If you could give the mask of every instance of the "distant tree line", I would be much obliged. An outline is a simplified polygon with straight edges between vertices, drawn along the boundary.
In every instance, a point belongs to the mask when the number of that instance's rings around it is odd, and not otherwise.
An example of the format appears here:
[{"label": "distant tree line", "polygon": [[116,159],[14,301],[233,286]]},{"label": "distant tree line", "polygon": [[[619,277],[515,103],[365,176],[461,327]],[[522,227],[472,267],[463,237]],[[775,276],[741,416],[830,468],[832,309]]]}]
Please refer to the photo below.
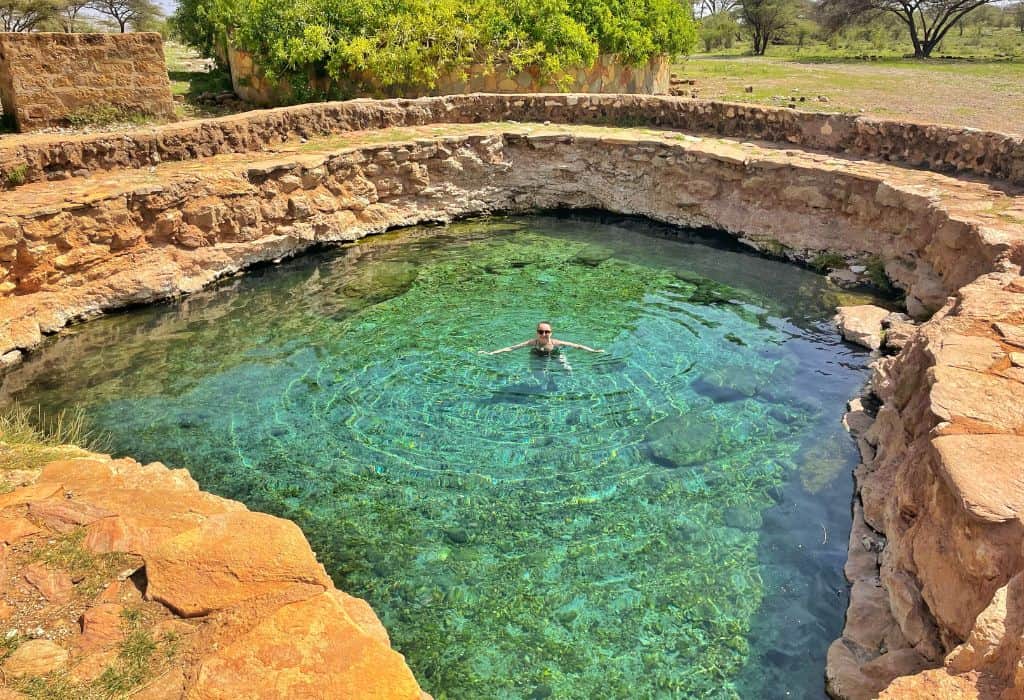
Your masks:
[{"label": "distant tree line", "polygon": [[68,32],[115,30],[122,32],[160,30],[162,21],[160,8],[151,0],[0,0],[0,30],[10,32],[47,31]]},{"label": "distant tree line", "polygon": [[694,15],[699,18],[700,39],[705,51],[732,47],[738,41],[750,40],[752,53],[763,56],[770,45],[783,42],[801,47],[811,38],[832,42],[845,33],[857,32],[868,36],[873,44],[891,47],[903,45],[917,58],[929,58],[952,31],[961,37],[971,29],[980,34],[982,27],[1014,27],[1024,34],[1024,0],[1014,3],[990,0],[694,0]]}]

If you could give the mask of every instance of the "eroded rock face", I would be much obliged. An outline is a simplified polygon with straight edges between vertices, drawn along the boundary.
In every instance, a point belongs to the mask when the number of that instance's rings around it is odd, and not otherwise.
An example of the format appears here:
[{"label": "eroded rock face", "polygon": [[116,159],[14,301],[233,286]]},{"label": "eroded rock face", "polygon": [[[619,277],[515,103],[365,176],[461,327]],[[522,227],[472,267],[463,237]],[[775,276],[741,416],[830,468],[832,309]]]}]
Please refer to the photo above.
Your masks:
[{"label": "eroded rock face", "polygon": [[[295,523],[247,510],[243,505],[202,492],[186,471],[95,455],[50,463],[37,472],[37,481],[3,495],[0,516],[21,539],[38,534],[44,539],[80,532],[99,553],[126,552],[141,556],[145,566],[124,571],[86,605],[74,635],[25,641],[4,661],[3,672],[10,679],[42,676],[59,671],[78,683],[91,683],[116,663],[130,613],[151,600],[164,604],[164,618],[146,632],[153,641],[173,634],[178,655],[168,669],[144,688],[133,689],[132,697],[166,700],[174,698],[377,698],[418,700],[430,697],[422,692],[402,656],[390,648],[389,636],[367,603],[336,590]],[[78,585],[64,572],[40,563],[29,563],[22,574],[47,604],[63,611]],[[38,513],[40,524],[30,531],[14,514]],[[5,548],[0,565],[8,566]]]},{"label": "eroded rock face", "polygon": [[[1024,593],[1024,557],[1022,553],[1024,494],[1024,382],[1009,359],[1014,347],[998,329],[1003,325],[1015,327],[1024,321],[1024,293],[1018,273],[993,273],[968,284],[940,313],[913,333],[900,355],[876,362],[872,388],[884,404],[863,437],[867,444],[856,475],[866,528],[885,535],[876,579],[884,590],[886,608],[865,635],[861,628],[878,609],[853,595],[844,637],[830,656],[830,688],[839,697],[868,697],[886,687],[875,682],[885,659],[903,651],[878,637],[895,622],[906,646],[928,666],[945,666],[918,674],[905,668],[880,696],[887,698],[934,697],[1024,697],[1020,600]],[[870,568],[861,566],[856,575],[871,575]],[[851,537],[851,562],[857,544]]]},{"label": "eroded rock face", "polygon": [[366,619],[364,609],[359,609],[355,617],[348,612],[351,607],[337,591],[331,591],[282,607],[244,636],[204,659],[199,669],[198,681],[187,697],[206,700],[232,700],[239,697],[270,700],[285,697],[357,698],[371,700],[419,700],[421,692],[405,665],[402,657],[391,649],[385,636],[381,638],[379,621]]}]

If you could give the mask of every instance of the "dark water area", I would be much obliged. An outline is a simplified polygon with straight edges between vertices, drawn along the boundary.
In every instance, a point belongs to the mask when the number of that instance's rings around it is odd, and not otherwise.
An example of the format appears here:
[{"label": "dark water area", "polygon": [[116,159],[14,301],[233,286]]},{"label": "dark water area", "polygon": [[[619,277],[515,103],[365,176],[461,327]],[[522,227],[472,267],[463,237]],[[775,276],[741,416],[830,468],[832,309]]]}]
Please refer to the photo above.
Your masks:
[{"label": "dark water area", "polygon": [[[866,381],[868,356],[843,343],[829,323],[838,295],[820,275],[743,252],[726,240],[634,220],[592,216],[540,216],[472,221],[444,228],[415,228],[259,269],[182,300],[104,317],[53,339],[4,382],[4,399],[52,411],[80,407],[95,427],[110,434],[114,453],[188,468],[204,489],[298,522],[339,587],[370,601],[426,691],[440,698],[822,698],[825,651],[842,627],[848,591],[843,577],[856,449],[840,425],[845,402]],[[493,356],[477,354],[531,338],[538,320],[551,321],[557,337],[604,350],[600,355],[572,348],[544,358],[523,350]]]}]

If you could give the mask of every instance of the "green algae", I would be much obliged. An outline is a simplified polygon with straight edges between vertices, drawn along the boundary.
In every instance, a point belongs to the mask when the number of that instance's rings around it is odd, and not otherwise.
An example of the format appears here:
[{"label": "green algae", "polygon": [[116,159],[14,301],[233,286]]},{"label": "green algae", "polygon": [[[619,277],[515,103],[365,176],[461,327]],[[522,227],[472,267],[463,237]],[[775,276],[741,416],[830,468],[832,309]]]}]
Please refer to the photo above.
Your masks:
[{"label": "green algae", "polygon": [[[820,604],[818,584],[838,579],[849,489],[835,488],[835,473],[812,484],[833,497],[831,510],[809,500],[797,466],[809,440],[838,424],[844,399],[863,378],[863,358],[840,346],[824,322],[830,314],[825,281],[808,272],[691,238],[664,240],[637,232],[638,224],[537,218],[474,222],[445,229],[418,229],[262,270],[176,304],[106,318],[56,342],[11,378],[6,390],[24,403],[83,406],[99,427],[115,434],[115,451],[189,468],[203,487],[298,522],[339,586],[370,600],[423,685],[438,698],[754,697],[783,682],[801,697],[821,696],[820,662],[842,619],[842,595]],[[608,350],[602,356],[568,350],[559,358],[475,354],[525,339],[540,319],[552,321],[558,336]],[[796,647],[778,629],[795,618],[813,621]],[[832,549],[790,544],[819,537],[818,520],[834,530]],[[851,464],[851,444],[830,438],[833,454]]]}]

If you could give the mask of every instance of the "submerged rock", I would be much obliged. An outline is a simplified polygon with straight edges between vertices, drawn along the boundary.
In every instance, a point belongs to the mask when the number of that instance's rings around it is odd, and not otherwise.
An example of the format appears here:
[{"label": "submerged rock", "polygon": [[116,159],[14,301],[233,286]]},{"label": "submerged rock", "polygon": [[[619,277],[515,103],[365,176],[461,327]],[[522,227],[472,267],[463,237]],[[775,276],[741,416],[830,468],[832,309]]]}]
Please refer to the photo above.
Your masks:
[{"label": "submerged rock", "polygon": [[401,295],[411,287],[417,276],[416,266],[407,262],[379,262],[367,266],[354,268],[355,273],[346,281],[341,290],[344,296],[359,299],[369,304],[376,303]]},{"label": "submerged rock", "polygon": [[716,457],[721,449],[722,439],[715,425],[684,414],[679,416],[670,416],[659,420],[648,428],[648,450],[655,460],[669,467],[679,467],[706,462]]},{"label": "submerged rock", "polygon": [[595,245],[590,245],[579,251],[574,257],[573,262],[591,267],[595,267],[612,257],[612,251],[604,247]]}]

